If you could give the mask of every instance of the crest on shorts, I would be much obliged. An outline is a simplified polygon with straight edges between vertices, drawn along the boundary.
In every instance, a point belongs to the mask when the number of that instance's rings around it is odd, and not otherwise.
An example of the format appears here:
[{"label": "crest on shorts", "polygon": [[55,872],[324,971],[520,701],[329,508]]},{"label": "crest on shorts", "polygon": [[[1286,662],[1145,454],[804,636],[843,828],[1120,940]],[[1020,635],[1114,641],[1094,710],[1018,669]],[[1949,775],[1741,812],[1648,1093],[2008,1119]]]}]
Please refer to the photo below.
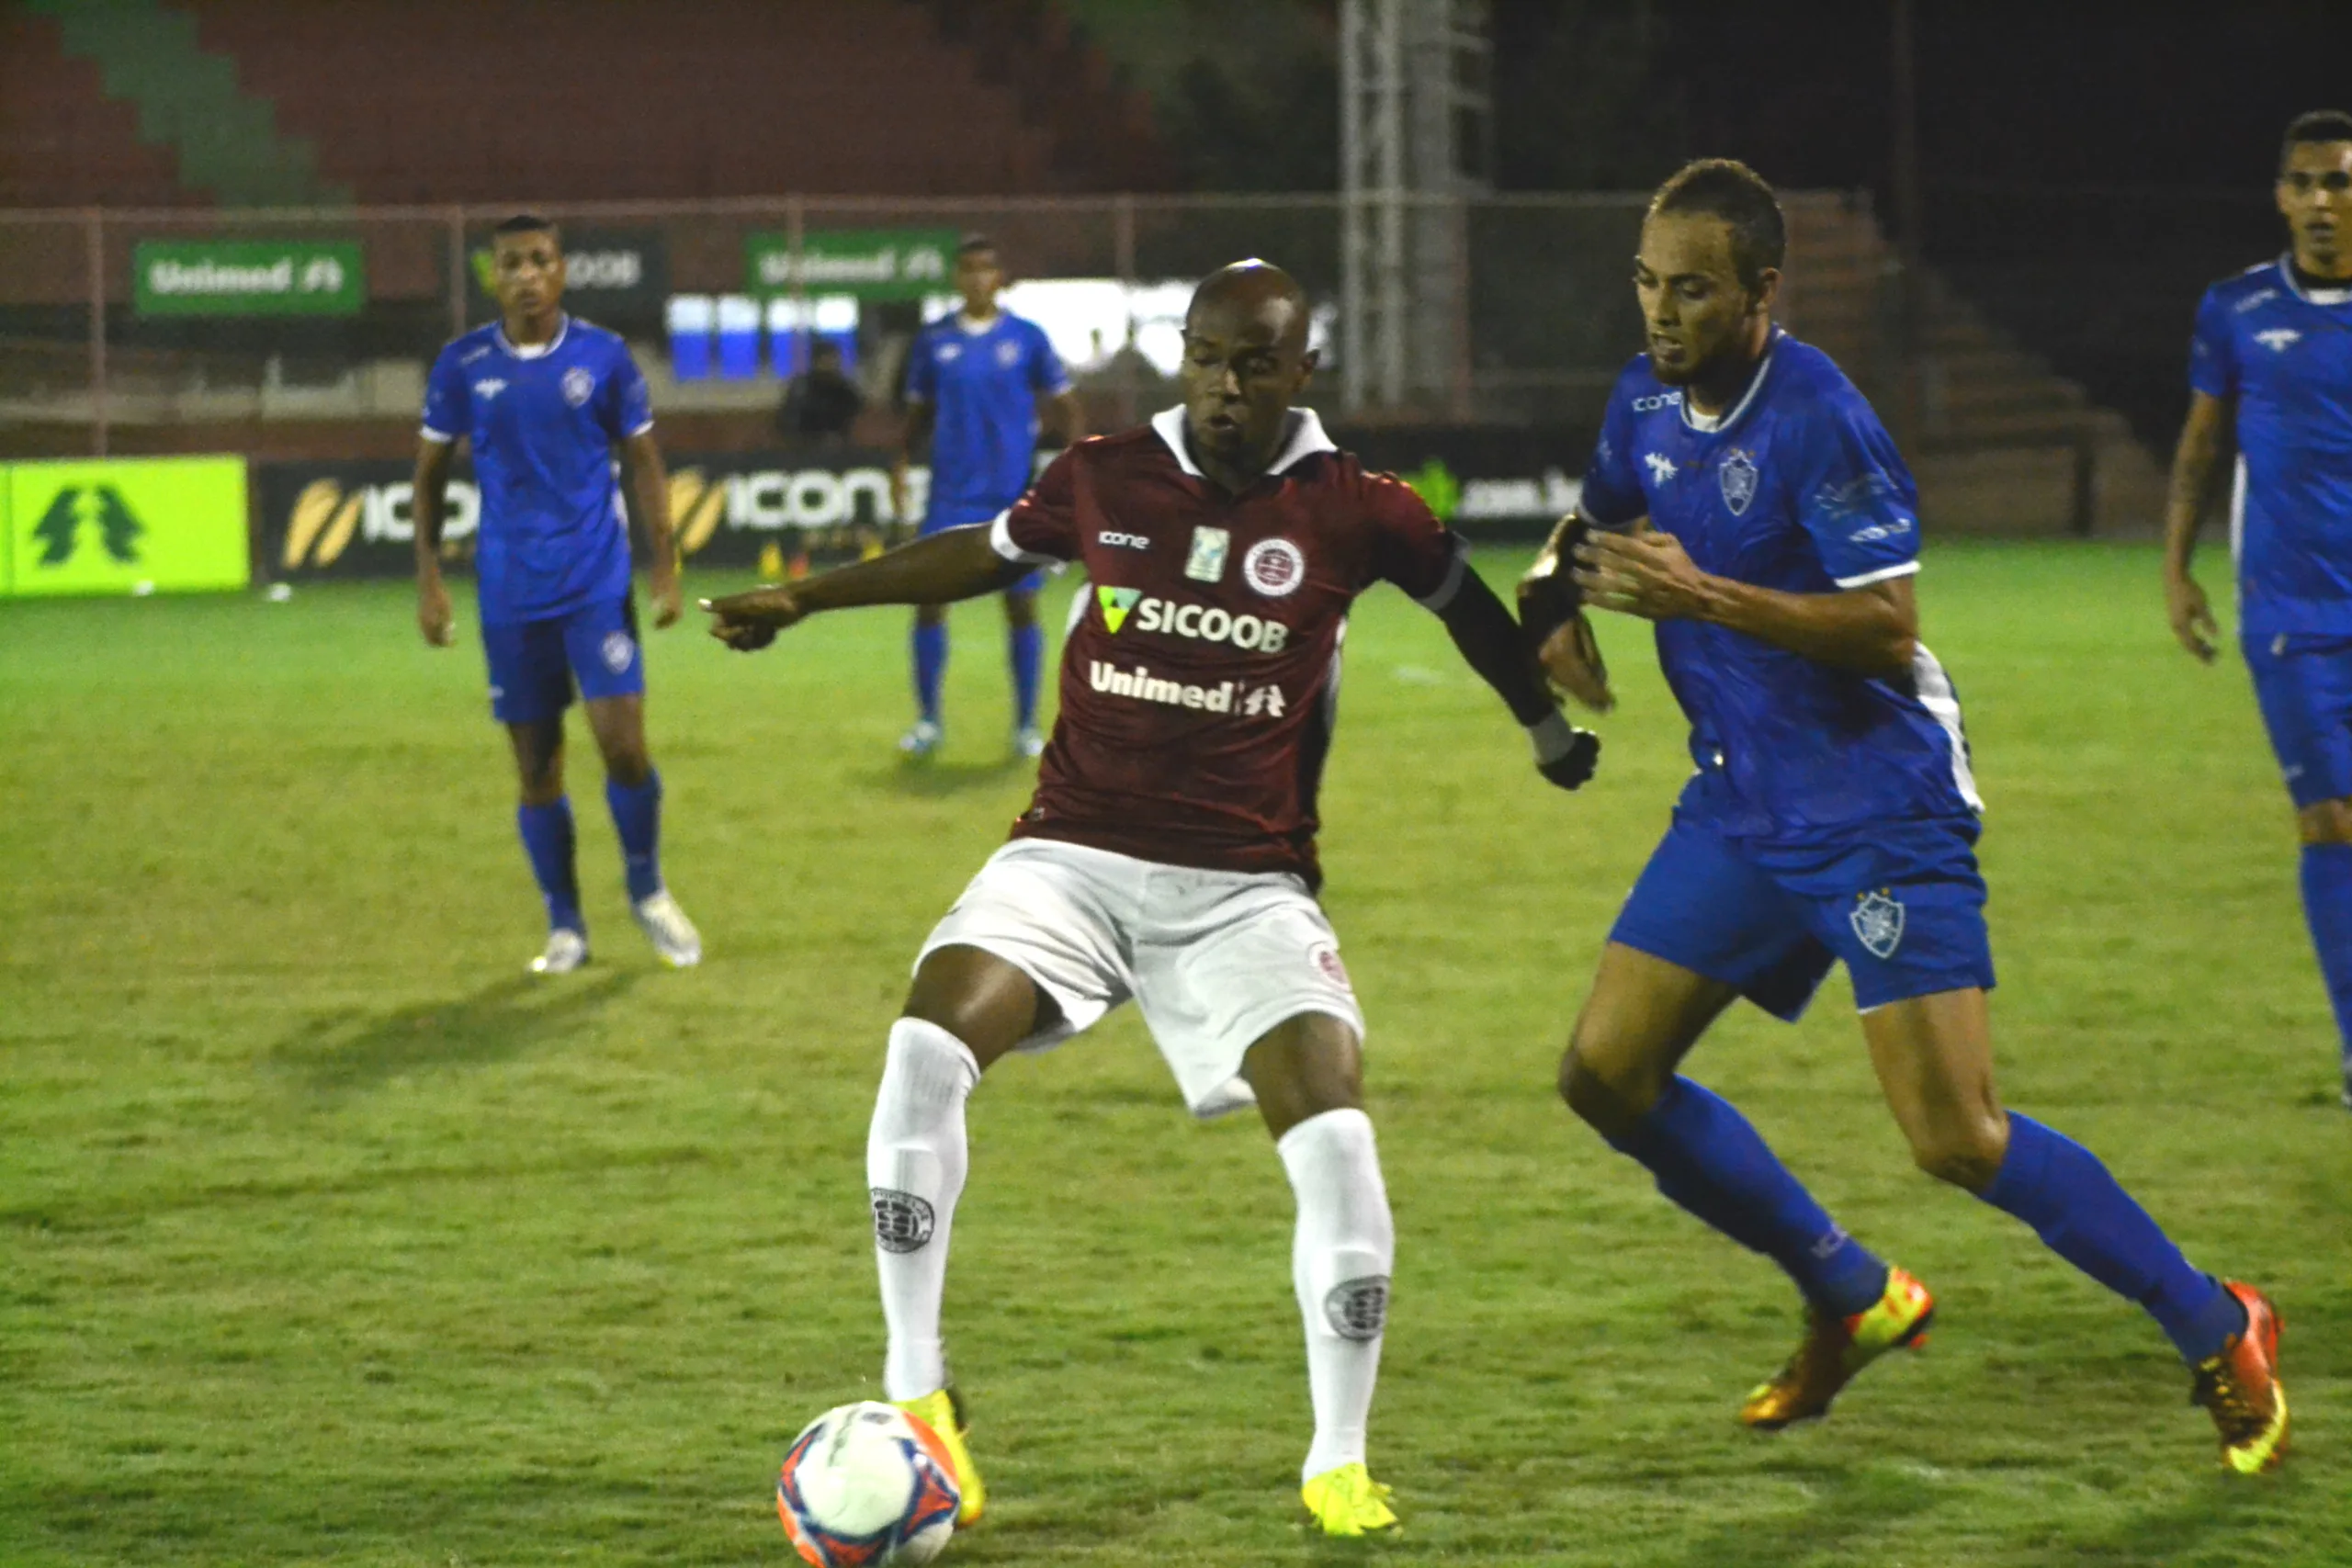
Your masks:
[{"label": "crest on shorts", "polygon": [[1141,596],[1139,589],[1098,586],[1096,592],[1097,602],[1107,631],[1115,635],[1120,629],[1125,617],[1139,601]]},{"label": "crest on shorts", "polygon": [[1290,595],[1305,581],[1306,565],[1303,551],[1289,539],[1272,536],[1253,544],[1244,555],[1241,576],[1250,587],[1259,593],[1272,598]]},{"label": "crest on shorts", "polygon": [[567,370],[561,379],[561,390],[567,403],[575,408],[584,405],[594,391],[594,382],[593,374],[584,367],[575,367]]},{"label": "crest on shorts", "polygon": [[1869,953],[1882,960],[1891,957],[1898,947],[1905,931],[1905,909],[1883,889],[1860,895],[1849,920],[1859,941]]},{"label": "crest on shorts", "polygon": [[1327,1321],[1332,1331],[1343,1338],[1355,1341],[1369,1341],[1379,1337],[1384,1331],[1388,1303],[1390,1282],[1388,1276],[1368,1276],[1337,1284],[1327,1295],[1324,1305]]},{"label": "crest on shorts", "polygon": [[1226,529],[1198,525],[1193,531],[1184,572],[1188,579],[1206,582],[1217,582],[1222,578],[1229,548],[1229,532]]},{"label": "crest on shorts", "polygon": [[1724,503],[1735,516],[1743,515],[1753,499],[1758,480],[1758,470],[1750,452],[1734,447],[1719,464],[1719,479]]},{"label": "crest on shorts", "polygon": [[1349,976],[1335,947],[1326,942],[1317,942],[1309,949],[1308,957],[1315,968],[1329,982],[1343,988],[1350,987]]},{"label": "crest on shorts", "polygon": [[883,1251],[897,1254],[911,1253],[927,1245],[934,1230],[935,1219],[933,1208],[927,1201],[906,1191],[874,1187],[870,1193],[876,1242]]},{"label": "crest on shorts", "polygon": [[616,630],[607,635],[602,645],[602,657],[609,671],[616,675],[625,672],[629,667],[635,651],[633,640],[627,633]]}]

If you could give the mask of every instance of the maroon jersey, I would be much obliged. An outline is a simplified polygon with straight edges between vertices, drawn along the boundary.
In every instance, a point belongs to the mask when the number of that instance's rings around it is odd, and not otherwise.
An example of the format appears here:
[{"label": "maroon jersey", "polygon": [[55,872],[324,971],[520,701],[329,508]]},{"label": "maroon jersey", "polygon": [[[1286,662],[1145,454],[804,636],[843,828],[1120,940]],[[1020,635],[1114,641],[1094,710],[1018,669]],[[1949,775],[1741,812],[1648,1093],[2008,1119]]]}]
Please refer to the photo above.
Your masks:
[{"label": "maroon jersey", "polygon": [[1025,566],[1077,561],[1087,573],[1063,652],[1058,720],[1042,761],[1038,790],[1013,834],[1072,841],[1165,863],[1221,870],[1295,872],[1316,886],[1317,794],[1336,715],[1341,641],[1353,599],[1384,579],[1434,610],[1449,603],[1467,569],[1460,544],[1406,485],[1338,451],[1311,411],[1294,412],[1286,442],[1267,474],[1235,498],[1205,479],[1188,454],[1180,409],[1133,431],[1081,442],[1054,461],[1029,493],[992,525],[996,552]]}]

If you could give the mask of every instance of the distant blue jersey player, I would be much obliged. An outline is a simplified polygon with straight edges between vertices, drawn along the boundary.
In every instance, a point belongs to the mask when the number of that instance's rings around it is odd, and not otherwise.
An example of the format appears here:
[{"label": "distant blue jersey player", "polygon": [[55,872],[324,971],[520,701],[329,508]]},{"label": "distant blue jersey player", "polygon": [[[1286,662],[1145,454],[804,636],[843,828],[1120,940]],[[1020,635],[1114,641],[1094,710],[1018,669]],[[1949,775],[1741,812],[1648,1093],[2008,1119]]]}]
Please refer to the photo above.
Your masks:
[{"label": "distant blue jersey player", "polygon": [[2197,312],[2190,363],[2191,406],[2175,458],[2167,512],[2166,590],[2173,629],[2185,647],[2205,662],[2214,660],[2218,628],[2189,568],[2203,504],[2224,435],[2233,434],[2239,456],[2231,507],[2243,650],[2300,825],[2304,908],[2337,1023],[2344,1103],[2352,1110],[2352,116],[2324,110],[2299,118],[2287,131],[2274,197],[2291,231],[2290,253],[2209,288]]},{"label": "distant blue jersey player", "polygon": [[524,215],[501,223],[493,237],[494,287],[502,320],[463,335],[441,350],[428,378],[413,486],[420,626],[433,647],[453,642],[452,612],[438,559],[446,488],[454,444],[469,441],[481,501],[474,558],[492,716],[507,728],[520,775],[519,832],[545,902],[550,933],[533,971],[568,973],[588,961],[589,948],[574,865],[574,825],[562,777],[564,712],[578,692],[605,766],[607,800],[622,848],[631,912],[662,959],[678,967],[699,962],[700,938],[664,885],[658,860],[661,781],[648,755],[643,725],[643,662],[631,592],[629,536],[616,472],[616,452],[627,454],[634,500],[650,542],[650,583],[658,627],[675,623],[682,606],[662,461],[653,433],[646,383],[619,336],[561,312],[565,266],[558,231],[547,221]]},{"label": "distant blue jersey player", "polygon": [[1709,1024],[1737,998],[1794,1020],[1834,964],[1846,966],[1883,1092],[1921,1168],[2028,1223],[2060,1256],[2152,1314],[2193,1370],[2193,1394],[2213,1416],[2233,1470],[2267,1469],[2283,1451],[2288,1412],[2273,1374],[2277,1320],[2259,1292],[2199,1271],[2086,1148],[2001,1104],[1993,1085],[1986,995],[1994,980],[1977,862],[1978,804],[1952,682],[1917,637],[1918,513],[1913,479],[1869,405],[1830,360],[1772,324],[1786,231],[1770,187],[1742,164],[1712,160],[1685,166],[1654,197],[1634,267],[1650,351],[1629,365],[1611,396],[1579,508],[1521,590],[1548,671],[1564,687],[1605,705],[1609,690],[1577,602],[1654,621],[1660,665],[1690,722],[1693,775],[1617,920],[1561,1067],[1568,1104],[1690,1213],[1781,1265],[1804,1296],[1810,1327],[1788,1366],[1748,1396],[1741,1417],[1761,1430],[1820,1416],[1863,1365],[1923,1336],[1935,1305],[1921,1281],[1880,1259],[1831,1219],[1730,1104],[1676,1071]]},{"label": "distant blue jersey player", "polygon": [[[963,304],[957,314],[926,324],[910,351],[906,381],[908,418],[903,449],[892,479],[899,515],[907,514],[905,473],[912,455],[930,443],[930,487],[920,533],[990,523],[1027,491],[1044,411],[1056,444],[1068,445],[1082,432],[1080,407],[1061,362],[1040,326],[998,308],[1005,276],[991,241],[978,235],[966,237],[958,250],[955,282]],[[1035,722],[1045,641],[1035,614],[1035,594],[1043,578],[1035,572],[1004,591],[1014,698],[1014,744],[1023,756],[1041,754],[1045,739]],[[941,694],[949,647],[944,606],[922,606],[916,612],[912,646],[918,721],[901,740],[901,750],[917,758],[931,755],[943,740]]]}]

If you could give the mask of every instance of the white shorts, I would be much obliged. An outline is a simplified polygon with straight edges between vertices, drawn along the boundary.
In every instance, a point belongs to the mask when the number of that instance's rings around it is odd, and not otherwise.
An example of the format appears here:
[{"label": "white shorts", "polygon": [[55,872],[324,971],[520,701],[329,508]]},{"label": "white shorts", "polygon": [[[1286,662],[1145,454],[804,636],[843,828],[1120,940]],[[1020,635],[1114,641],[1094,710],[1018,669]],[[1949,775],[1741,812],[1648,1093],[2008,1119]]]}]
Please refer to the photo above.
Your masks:
[{"label": "white shorts", "polygon": [[1337,1017],[1362,1037],[1364,1026],[1330,924],[1300,877],[1285,873],[1242,873],[1176,867],[1057,840],[1020,838],[996,851],[927,939],[916,962],[947,945],[977,947],[1019,968],[1057,1003],[1061,1017],[1016,1048],[1045,1051],[1076,1035],[1132,997],[1193,1114],[1207,1118],[1255,1102],[1239,1071],[1248,1048],[1280,1023],[1306,1013]]}]

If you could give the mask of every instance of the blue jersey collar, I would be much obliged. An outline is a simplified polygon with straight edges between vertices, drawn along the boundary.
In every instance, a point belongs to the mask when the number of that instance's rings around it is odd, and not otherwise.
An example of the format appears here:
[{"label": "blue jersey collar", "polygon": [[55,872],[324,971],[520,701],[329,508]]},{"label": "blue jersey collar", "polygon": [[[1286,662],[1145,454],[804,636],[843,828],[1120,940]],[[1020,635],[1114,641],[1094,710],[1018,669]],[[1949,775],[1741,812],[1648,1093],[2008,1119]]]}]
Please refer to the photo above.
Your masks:
[{"label": "blue jersey collar", "polygon": [[566,313],[560,318],[557,333],[548,344],[537,354],[526,354],[507,338],[503,331],[503,320],[493,324],[494,340],[503,352],[517,359],[532,359],[548,357],[560,348],[568,335],[571,317]]},{"label": "blue jersey collar", "polygon": [[1768,341],[1767,350],[1742,397],[1710,430],[1692,423],[1688,389],[1679,401],[1679,411],[1683,425],[1694,434],[1712,436],[1726,434],[1737,424],[1756,400],[1770,372],[1780,342],[1786,336],[1785,329],[1775,325]]}]

